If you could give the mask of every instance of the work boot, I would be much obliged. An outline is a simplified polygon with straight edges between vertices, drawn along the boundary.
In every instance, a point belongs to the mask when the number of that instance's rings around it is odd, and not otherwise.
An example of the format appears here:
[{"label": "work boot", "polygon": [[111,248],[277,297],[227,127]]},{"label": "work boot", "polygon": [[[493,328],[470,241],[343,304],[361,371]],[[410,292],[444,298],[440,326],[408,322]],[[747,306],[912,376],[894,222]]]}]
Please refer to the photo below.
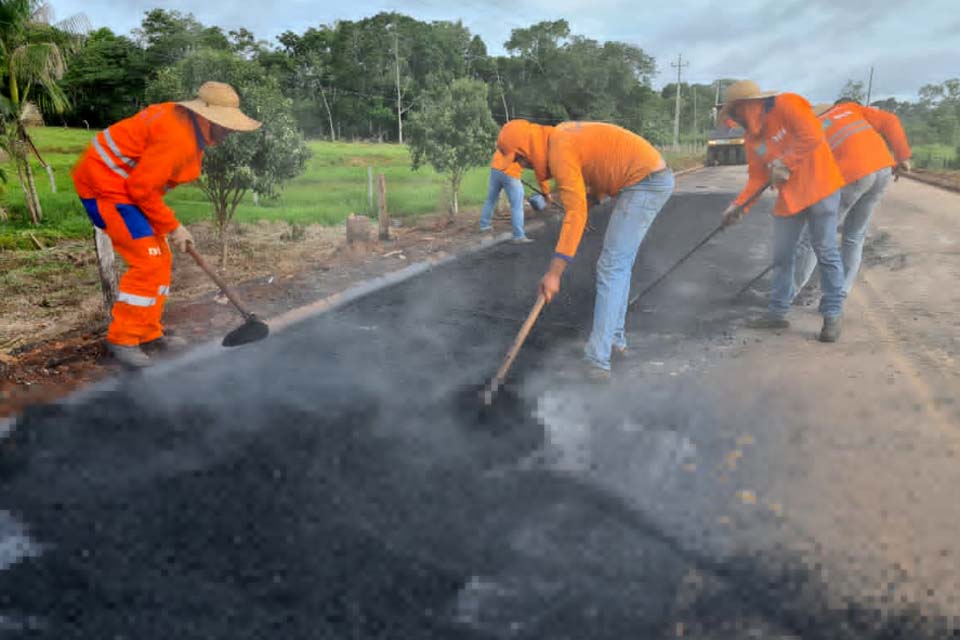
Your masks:
[{"label": "work boot", "polygon": [[141,349],[147,353],[154,352],[175,352],[184,350],[189,344],[186,340],[180,337],[171,335],[163,335],[163,336],[141,344]]},{"label": "work boot", "polygon": [[108,350],[118,362],[128,369],[141,369],[151,366],[152,362],[148,355],[137,345],[121,345],[112,343],[108,341],[107,346]]},{"label": "work boot", "polygon": [[585,381],[598,384],[605,384],[610,382],[611,378],[611,372],[608,370],[600,367],[590,361],[584,360],[581,367],[581,373]]},{"label": "work boot", "polygon": [[790,327],[790,323],[785,316],[768,313],[764,315],[749,321],[746,326],[751,329],[786,329]]},{"label": "work boot", "polygon": [[824,317],[824,319],[821,331],[819,335],[819,341],[827,343],[834,343],[839,339],[841,331],[842,320],[842,316],[838,316],[834,317]]}]

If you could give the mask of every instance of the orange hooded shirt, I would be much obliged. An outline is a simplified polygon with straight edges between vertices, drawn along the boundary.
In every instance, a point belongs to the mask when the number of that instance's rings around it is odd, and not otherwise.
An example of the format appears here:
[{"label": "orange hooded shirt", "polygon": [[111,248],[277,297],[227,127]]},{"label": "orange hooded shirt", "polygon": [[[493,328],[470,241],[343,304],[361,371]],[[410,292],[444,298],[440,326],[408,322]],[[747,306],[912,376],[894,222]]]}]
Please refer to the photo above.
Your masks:
[{"label": "orange hooded shirt", "polygon": [[[517,162],[510,160],[508,161],[498,148],[494,153],[490,165],[492,169],[498,170],[515,179],[522,179],[523,168]],[[539,184],[541,193],[547,196],[550,192],[550,186],[549,181],[540,181]]]},{"label": "orange hooded shirt", "polygon": [[896,115],[874,108],[852,103],[839,103],[820,116],[827,142],[847,184],[857,181],[870,174],[910,158],[911,150],[899,119]]},{"label": "orange hooded shirt", "polygon": [[167,234],[179,225],[173,210],[163,202],[164,193],[175,186],[196,180],[201,174],[203,153],[211,138],[208,121],[173,103],[162,103],[148,107],[136,115],[121,121],[98,133],[71,173],[79,196],[135,205],[142,211],[156,234]]},{"label": "orange hooded shirt", "polygon": [[784,93],[769,98],[746,101],[737,108],[745,127],[745,142],[748,165],[748,183],[734,202],[739,205],[747,201],[750,196],[770,182],[769,164],[779,158],[790,170],[791,176],[779,189],[779,195],[774,208],[774,215],[781,216],[795,215],[839,190],[846,183],[828,147],[821,124],[807,101],[798,94]]},{"label": "orange hooded shirt", "polygon": [[660,153],[648,142],[638,135],[612,124],[588,122],[565,122],[555,127],[536,125],[523,120],[513,120],[502,127],[498,140],[498,147],[505,157],[513,161],[518,154],[527,159],[532,165],[539,181],[554,179],[566,213],[556,249],[556,256],[570,261],[575,256],[587,221],[587,187],[597,199],[618,194],[623,188],[640,182],[652,172],[666,166]]}]

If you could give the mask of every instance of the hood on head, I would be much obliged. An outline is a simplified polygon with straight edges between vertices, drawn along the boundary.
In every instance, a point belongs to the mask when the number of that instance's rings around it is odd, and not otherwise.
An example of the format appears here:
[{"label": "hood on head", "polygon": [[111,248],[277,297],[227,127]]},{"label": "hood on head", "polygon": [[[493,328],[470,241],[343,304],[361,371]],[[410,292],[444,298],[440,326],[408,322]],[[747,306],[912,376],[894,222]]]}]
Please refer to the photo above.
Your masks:
[{"label": "hood on head", "polygon": [[547,181],[550,177],[547,160],[548,156],[548,142],[554,127],[534,124],[524,120],[512,120],[503,126],[497,140],[497,148],[509,162],[514,162],[518,155],[527,159],[533,167],[538,181]]}]

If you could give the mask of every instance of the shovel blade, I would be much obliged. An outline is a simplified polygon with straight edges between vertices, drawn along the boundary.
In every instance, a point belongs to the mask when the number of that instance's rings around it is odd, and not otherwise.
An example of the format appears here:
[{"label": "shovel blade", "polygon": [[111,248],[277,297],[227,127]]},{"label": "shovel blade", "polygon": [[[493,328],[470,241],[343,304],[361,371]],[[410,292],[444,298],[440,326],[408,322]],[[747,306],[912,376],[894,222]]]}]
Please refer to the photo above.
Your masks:
[{"label": "shovel blade", "polygon": [[247,318],[246,322],[229,333],[222,339],[222,345],[226,347],[232,347],[247,344],[265,339],[269,334],[269,328],[267,324],[260,320],[256,316],[252,315]]}]

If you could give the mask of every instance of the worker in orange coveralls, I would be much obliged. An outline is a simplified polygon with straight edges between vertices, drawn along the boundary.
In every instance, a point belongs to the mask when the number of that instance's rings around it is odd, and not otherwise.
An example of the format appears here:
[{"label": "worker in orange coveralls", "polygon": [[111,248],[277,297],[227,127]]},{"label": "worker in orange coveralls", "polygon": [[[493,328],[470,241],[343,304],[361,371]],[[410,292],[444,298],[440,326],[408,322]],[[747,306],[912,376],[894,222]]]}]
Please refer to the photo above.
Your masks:
[{"label": "worker in orange coveralls", "polygon": [[[865,237],[874,210],[894,175],[911,171],[911,151],[905,132],[899,119],[895,114],[859,104],[855,101],[841,99],[833,105],[826,104],[816,105],[814,111],[820,120],[833,155],[843,175],[846,185],[841,192],[838,219],[842,230],[841,255],[844,268],[844,292],[849,294],[860,268]],[[811,245],[809,231],[804,231],[797,249],[795,275],[795,295],[805,286],[816,266],[816,258]]]},{"label": "worker in orange coveralls", "polygon": [[201,86],[195,100],[151,105],[136,115],[121,121],[98,133],[71,173],[76,190],[92,223],[110,237],[114,247],[129,267],[120,280],[107,337],[107,348],[121,364],[131,368],[142,368],[151,364],[147,351],[175,349],[186,345],[182,339],[164,335],[161,317],[170,286],[172,259],[166,237],[182,252],[194,242],[191,234],[177,219],[173,210],[163,202],[164,193],[173,187],[196,180],[201,174],[204,149],[222,141],[233,131],[254,131],[262,125],[240,112],[238,94],[230,85],[208,81]]},{"label": "worker in orange coveralls", "polygon": [[744,128],[749,177],[745,188],[724,213],[724,225],[736,223],[746,211],[741,207],[754,193],[771,183],[779,192],[774,208],[773,285],[766,315],[751,324],[756,328],[785,328],[789,326],[787,315],[793,297],[795,254],[799,238],[805,226],[810,230],[813,247],[820,265],[822,296],[819,308],[824,320],[819,339],[824,342],[834,342],[839,338],[845,293],[843,289],[843,266],[837,244],[836,231],[840,192],[845,183],[828,145],[821,125],[808,102],[798,94],[762,92],[753,81],[745,80],[727,86],[718,120],[731,118]]},{"label": "worker in orange coveralls", "polygon": [[589,122],[564,122],[554,127],[533,124],[524,120],[511,120],[501,129],[496,146],[506,159],[533,169],[539,182],[554,180],[565,214],[554,256],[540,283],[540,292],[548,302],[559,292],[563,272],[575,256],[587,223],[587,191],[599,201],[606,196],[616,196],[597,266],[595,306],[592,331],[585,348],[585,377],[597,381],[609,380],[612,354],[626,351],[625,321],[633,266],[643,238],[674,190],[674,177],[660,153],[642,137],[612,124]]}]

